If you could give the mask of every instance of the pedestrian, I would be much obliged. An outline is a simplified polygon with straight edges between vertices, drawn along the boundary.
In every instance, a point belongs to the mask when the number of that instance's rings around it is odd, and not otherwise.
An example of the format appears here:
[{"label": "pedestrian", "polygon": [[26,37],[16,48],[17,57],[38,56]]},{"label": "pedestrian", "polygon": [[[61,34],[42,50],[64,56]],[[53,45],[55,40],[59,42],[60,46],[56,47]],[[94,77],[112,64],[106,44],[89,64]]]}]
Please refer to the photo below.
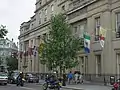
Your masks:
[{"label": "pedestrian", "polygon": [[70,71],[67,76],[68,78],[68,83],[70,84],[73,78],[73,75],[71,71]]},{"label": "pedestrian", "polygon": [[75,84],[79,83],[78,82],[79,77],[78,79],[79,75],[78,72],[73,73],[76,75],[74,75],[75,79]]},{"label": "pedestrian", "polygon": [[79,78],[81,84],[83,84],[83,74],[81,72]]}]

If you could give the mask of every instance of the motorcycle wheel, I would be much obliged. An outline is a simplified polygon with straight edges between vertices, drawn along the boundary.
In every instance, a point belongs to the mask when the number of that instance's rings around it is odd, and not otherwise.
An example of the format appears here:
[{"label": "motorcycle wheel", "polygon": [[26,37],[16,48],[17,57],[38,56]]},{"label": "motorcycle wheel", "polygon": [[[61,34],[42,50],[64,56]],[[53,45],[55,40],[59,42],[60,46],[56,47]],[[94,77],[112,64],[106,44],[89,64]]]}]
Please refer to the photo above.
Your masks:
[{"label": "motorcycle wheel", "polygon": [[17,87],[19,84],[16,84]]},{"label": "motorcycle wheel", "polygon": [[53,90],[60,90],[60,88],[56,88]]},{"label": "motorcycle wheel", "polygon": [[48,87],[47,83],[44,83],[43,86],[43,90],[47,90]]}]

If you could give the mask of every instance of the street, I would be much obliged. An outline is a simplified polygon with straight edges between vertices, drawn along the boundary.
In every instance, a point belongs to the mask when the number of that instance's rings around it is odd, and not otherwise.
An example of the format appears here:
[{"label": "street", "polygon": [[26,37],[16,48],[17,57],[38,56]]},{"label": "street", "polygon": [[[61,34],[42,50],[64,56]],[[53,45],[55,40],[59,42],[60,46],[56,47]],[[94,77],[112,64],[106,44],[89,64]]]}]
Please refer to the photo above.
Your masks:
[{"label": "street", "polygon": [[42,87],[40,85],[32,84],[25,84],[23,87],[19,86],[18,87],[14,84],[7,84],[9,85],[5,86],[0,85],[0,90],[42,90]]},{"label": "street", "polygon": [[[32,83],[28,84],[24,84],[26,85],[23,87],[18,86],[18,87],[14,84],[9,84],[6,86],[4,86],[0,85],[0,90],[42,90],[42,86],[37,84],[33,84]],[[85,90],[111,90],[111,87],[105,86],[89,85],[76,85],[78,86],[74,85],[71,85],[66,87],[72,87],[72,88],[76,87],[77,88],[82,88],[82,90],[84,89]],[[75,89],[71,89],[67,88],[63,89],[63,88],[60,90],[77,90]],[[81,89],[79,89],[79,90],[80,90]]]}]

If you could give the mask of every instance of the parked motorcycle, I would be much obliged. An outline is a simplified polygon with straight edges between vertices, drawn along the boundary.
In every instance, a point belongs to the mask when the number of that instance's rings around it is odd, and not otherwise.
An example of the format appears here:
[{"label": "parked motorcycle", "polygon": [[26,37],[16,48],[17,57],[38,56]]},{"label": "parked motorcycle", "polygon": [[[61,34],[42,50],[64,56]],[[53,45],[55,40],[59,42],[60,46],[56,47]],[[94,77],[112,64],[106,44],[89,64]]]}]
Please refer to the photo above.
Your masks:
[{"label": "parked motorcycle", "polygon": [[112,90],[120,90],[120,79],[116,80],[116,81],[113,85],[113,86]]}]

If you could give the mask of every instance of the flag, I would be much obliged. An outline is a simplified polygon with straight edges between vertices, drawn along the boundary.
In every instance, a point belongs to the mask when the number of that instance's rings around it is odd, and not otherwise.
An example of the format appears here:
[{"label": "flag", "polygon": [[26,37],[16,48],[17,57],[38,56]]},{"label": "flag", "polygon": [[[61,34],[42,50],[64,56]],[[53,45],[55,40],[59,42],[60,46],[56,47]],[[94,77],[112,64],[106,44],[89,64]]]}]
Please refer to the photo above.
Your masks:
[{"label": "flag", "polygon": [[33,55],[36,56],[37,52],[37,48],[38,47],[34,46],[33,51]]},{"label": "flag", "polygon": [[86,53],[90,53],[90,36],[88,34],[84,34],[84,48]]},{"label": "flag", "polygon": [[101,47],[104,47],[104,45],[106,34],[106,30],[104,28],[100,27],[100,35],[99,36]]},{"label": "flag", "polygon": [[29,55],[31,56],[33,54],[32,50],[33,49],[29,47],[28,52]]},{"label": "flag", "polygon": [[24,56],[26,56],[26,51],[24,51]]},{"label": "flag", "polygon": [[23,52],[21,50],[20,53],[20,59],[22,59]]}]

